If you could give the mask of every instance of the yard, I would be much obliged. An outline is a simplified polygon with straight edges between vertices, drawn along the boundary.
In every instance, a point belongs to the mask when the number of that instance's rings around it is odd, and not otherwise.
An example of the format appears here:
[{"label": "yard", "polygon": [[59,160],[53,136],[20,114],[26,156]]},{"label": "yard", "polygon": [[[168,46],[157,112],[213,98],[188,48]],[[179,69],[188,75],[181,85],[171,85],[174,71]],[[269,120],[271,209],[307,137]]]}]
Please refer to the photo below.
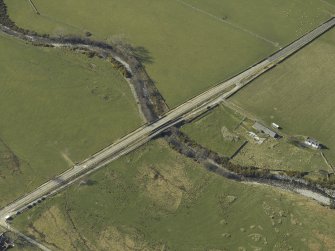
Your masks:
[{"label": "yard", "polygon": [[1,207],[25,193],[31,190],[53,176],[67,169],[75,163],[84,159],[140,126],[142,122],[139,117],[137,107],[128,84],[119,73],[112,69],[110,64],[94,58],[90,60],[85,56],[59,49],[34,47],[0,34],[1,61],[0,90],[0,188],[1,192],[0,203]]},{"label": "yard", "polygon": [[262,0],[251,1],[241,0],[227,1],[157,0],[105,0],[97,2],[88,0],[77,1],[55,0],[33,0],[41,15],[36,15],[27,1],[15,0],[6,0],[10,15],[19,26],[55,35],[73,33],[83,35],[85,31],[89,31],[93,34],[93,38],[111,41],[117,38],[125,39],[138,47],[142,47],[141,52],[145,54],[147,70],[171,108],[181,103],[214,85],[234,75],[267,56],[282,46],[290,42],[328,19],[334,11],[334,7],[318,0],[312,0],[307,2],[303,0],[286,0],[274,5],[268,1]]}]

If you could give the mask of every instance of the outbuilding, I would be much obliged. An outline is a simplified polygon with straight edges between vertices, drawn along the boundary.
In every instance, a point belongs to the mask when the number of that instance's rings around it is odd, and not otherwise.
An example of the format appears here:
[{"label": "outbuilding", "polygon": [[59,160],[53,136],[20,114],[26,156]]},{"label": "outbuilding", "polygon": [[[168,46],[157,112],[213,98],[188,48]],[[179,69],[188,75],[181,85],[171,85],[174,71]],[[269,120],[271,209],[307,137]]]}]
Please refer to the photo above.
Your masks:
[{"label": "outbuilding", "polygon": [[280,129],[282,128],[277,124],[273,122],[271,125],[272,127],[279,130]]},{"label": "outbuilding", "polygon": [[257,122],[253,125],[253,128],[260,132],[265,134],[273,138],[277,138],[280,136],[277,133],[268,128],[261,124]]}]

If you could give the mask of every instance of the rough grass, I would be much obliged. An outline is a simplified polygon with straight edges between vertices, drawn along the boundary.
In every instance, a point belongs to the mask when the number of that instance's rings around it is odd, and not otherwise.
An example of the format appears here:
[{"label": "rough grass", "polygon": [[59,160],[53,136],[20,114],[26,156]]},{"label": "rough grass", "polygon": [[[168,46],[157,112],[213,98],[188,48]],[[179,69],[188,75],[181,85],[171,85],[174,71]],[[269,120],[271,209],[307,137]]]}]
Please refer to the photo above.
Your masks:
[{"label": "rough grass", "polygon": [[[207,172],[201,166],[171,151],[164,142],[153,142],[131,154],[122,158],[88,178],[96,182],[90,186],[76,184],[68,190],[16,218],[13,223],[19,229],[34,236],[41,241],[47,241],[52,248],[61,247],[64,251],[68,246],[82,250],[246,250],[258,248],[266,250],[332,250],[335,244],[332,237],[335,233],[331,226],[335,223],[335,216],[334,212],[302,197],[268,187],[236,183]],[[177,199],[181,201],[177,207],[167,209],[165,200],[173,202]],[[157,191],[153,197],[151,189],[154,185]],[[42,237],[38,232],[44,232]],[[155,171],[148,173],[149,169]]]},{"label": "rough grass", "polygon": [[7,37],[0,36],[1,61],[0,90],[0,139],[7,147],[1,147],[0,173],[5,174],[0,177],[0,207],[35,187],[39,184],[66,169],[74,163],[82,160],[106,146],[110,144],[118,138],[137,128],[141,124],[136,105],[129,87],[120,74],[111,68],[109,64],[97,59],[89,59],[85,56],[53,48],[39,48],[28,45]]},{"label": "rough grass", "polygon": [[335,84],[334,86],[335,73],[334,69],[335,61],[335,30],[331,30],[319,39],[302,50],[289,59],[255,81],[231,98],[231,101],[246,110],[268,123],[275,122],[282,127],[284,132],[293,135],[303,135],[313,137],[317,139],[329,149],[323,151],[334,166],[335,164],[335,139],[334,128],[335,124],[334,101]]},{"label": "rough grass", "polygon": [[[136,1],[132,0],[119,1],[115,0],[107,0],[96,2],[88,0],[76,1],[61,0],[57,1],[33,0],[41,15],[35,15],[27,1],[15,0],[7,0],[9,14],[19,26],[42,32],[54,34],[65,34],[69,33],[82,34],[86,31],[92,32],[94,38],[106,40],[117,37],[124,37],[136,46],[142,46],[141,54],[145,59],[147,69],[169,105],[173,107],[196,95],[217,83],[241,71],[272,53],[277,49],[274,45],[260,38],[264,37],[282,45],[290,42],[305,32],[313,28],[330,17],[331,7],[317,0],[306,1],[300,0],[286,0],[276,4],[271,1],[260,0],[252,1],[241,0],[235,1],[186,1],[202,9],[199,11],[185,4],[180,0],[159,0],[155,1],[149,0]],[[226,17],[233,25],[223,22],[222,17]]]},{"label": "rough grass", "polygon": [[261,168],[265,168],[277,170],[312,171],[325,170],[329,172],[334,172],[325,162],[320,154],[312,150],[303,149],[293,145],[285,139],[279,141],[271,139],[267,139],[260,145],[256,143],[250,138],[248,144],[234,157],[233,162],[244,166],[256,166]]}]

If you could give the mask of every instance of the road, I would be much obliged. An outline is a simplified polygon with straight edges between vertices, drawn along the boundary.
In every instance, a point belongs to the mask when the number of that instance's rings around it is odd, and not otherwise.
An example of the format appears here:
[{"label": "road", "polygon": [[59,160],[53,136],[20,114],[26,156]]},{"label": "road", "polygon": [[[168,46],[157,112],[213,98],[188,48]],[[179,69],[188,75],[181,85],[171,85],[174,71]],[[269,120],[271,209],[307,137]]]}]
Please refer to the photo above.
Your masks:
[{"label": "road", "polygon": [[58,192],[83,177],[93,172],[109,163],[141,146],[170,127],[187,120],[202,113],[212,107],[218,104],[235,93],[256,78],[277,64],[293,54],[325,32],[335,26],[335,18],[333,18],[298,40],[264,60],[227,81],[220,84],[191,99],[167,113],[158,120],[150,124],[146,124],[135,131],[120,139],[116,142],[106,148],[61,174],[45,183],[31,192],[19,198],[15,201],[0,210],[0,224],[8,228],[7,219],[38,203],[43,199]]}]

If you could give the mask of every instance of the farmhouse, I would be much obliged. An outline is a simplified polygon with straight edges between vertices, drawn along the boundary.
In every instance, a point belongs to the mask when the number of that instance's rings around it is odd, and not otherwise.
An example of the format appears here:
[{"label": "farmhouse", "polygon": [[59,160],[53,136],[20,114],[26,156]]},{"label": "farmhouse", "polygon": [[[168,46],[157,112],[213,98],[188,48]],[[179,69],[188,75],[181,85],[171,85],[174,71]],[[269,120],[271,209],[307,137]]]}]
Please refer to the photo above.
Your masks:
[{"label": "farmhouse", "polygon": [[260,132],[261,132],[273,138],[277,138],[280,136],[277,133],[268,128],[261,124],[257,122],[253,125],[253,128]]},{"label": "farmhouse", "polygon": [[320,143],[316,140],[312,138],[308,137],[305,141],[304,143],[309,146],[311,146],[311,147],[316,149],[320,149],[321,147]]}]

